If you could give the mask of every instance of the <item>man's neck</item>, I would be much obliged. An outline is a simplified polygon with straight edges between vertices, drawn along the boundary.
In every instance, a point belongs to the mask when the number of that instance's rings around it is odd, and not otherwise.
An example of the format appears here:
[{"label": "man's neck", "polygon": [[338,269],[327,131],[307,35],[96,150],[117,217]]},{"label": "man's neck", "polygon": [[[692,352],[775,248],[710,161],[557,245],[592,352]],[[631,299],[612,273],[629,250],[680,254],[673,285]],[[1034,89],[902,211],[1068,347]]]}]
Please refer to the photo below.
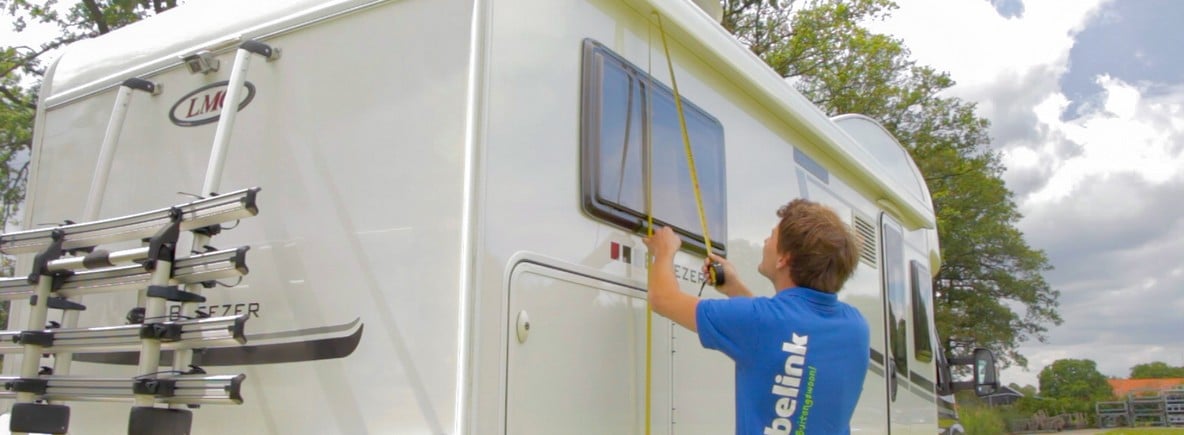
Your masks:
[{"label": "man's neck", "polygon": [[780,276],[773,279],[772,282],[777,292],[783,291],[792,288],[797,287],[797,285],[790,276],[786,275],[787,276]]}]

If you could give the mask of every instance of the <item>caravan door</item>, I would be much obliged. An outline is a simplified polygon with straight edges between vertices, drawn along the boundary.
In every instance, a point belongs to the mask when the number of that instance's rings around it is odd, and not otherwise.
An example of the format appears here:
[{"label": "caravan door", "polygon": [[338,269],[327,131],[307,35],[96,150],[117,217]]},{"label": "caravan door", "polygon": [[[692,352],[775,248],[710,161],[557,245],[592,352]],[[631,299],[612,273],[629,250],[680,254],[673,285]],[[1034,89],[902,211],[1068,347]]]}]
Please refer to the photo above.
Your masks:
[{"label": "caravan door", "polygon": [[910,394],[909,389],[907,328],[906,316],[908,313],[903,234],[901,225],[886,214],[881,213],[881,238],[883,269],[882,299],[884,307],[885,334],[884,377],[887,389],[886,412],[889,417],[889,433],[907,433],[909,428],[904,405]]}]

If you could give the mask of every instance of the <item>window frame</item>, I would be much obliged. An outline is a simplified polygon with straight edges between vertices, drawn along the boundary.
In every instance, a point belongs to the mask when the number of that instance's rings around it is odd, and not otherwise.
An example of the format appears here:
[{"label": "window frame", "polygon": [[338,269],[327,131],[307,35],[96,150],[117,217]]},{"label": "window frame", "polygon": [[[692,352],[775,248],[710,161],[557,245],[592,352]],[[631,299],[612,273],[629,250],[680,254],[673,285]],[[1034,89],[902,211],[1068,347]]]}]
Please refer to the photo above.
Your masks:
[{"label": "window frame", "polygon": [[[582,209],[591,216],[636,233],[644,231],[648,222],[645,211],[612,201],[601,195],[600,188],[602,170],[601,153],[601,140],[604,81],[607,68],[617,68],[629,78],[629,93],[635,92],[640,85],[641,105],[641,159],[643,180],[649,165],[652,137],[656,128],[651,109],[665,96],[669,97],[668,104],[674,105],[672,90],[627,60],[593,39],[584,39],[583,44],[581,91],[580,157]],[[718,151],[713,156],[700,156],[701,149],[694,148],[697,168],[702,168],[707,159],[718,165],[719,180],[703,180],[699,172],[701,186],[709,182],[718,185],[720,209],[710,210],[709,200],[704,199],[705,212],[709,220],[713,250],[718,255],[726,255],[727,208],[725,147],[726,139],[722,122],[681,95],[684,114],[689,118],[693,115],[714,126],[719,135]],[[683,248],[701,254],[706,254],[706,247],[696,209],[693,227],[687,228],[674,224],[656,214],[653,218],[655,227],[669,226],[683,239]],[[684,155],[683,143],[678,141],[678,155]],[[658,191],[660,186],[652,186],[651,191]],[[685,200],[694,204],[693,196]],[[686,180],[689,189],[689,176]]]}]

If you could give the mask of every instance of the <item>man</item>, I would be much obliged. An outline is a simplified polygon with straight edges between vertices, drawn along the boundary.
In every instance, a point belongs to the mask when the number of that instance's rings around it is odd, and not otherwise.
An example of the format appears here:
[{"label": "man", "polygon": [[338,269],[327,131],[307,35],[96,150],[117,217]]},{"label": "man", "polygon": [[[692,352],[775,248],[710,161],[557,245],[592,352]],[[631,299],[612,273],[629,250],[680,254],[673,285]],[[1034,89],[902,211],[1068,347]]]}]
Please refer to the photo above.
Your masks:
[{"label": "man", "polygon": [[869,362],[869,332],[866,320],[855,308],[838,300],[836,294],[858,264],[856,237],[831,209],[816,203],[798,198],[778,210],[779,221],[765,241],[758,271],[771,281],[778,293],[771,297],[754,297],[729,262],[712,254],[709,259],[723,264],[725,281],[718,289],[730,298],[703,300],[680,291],[673,271],[673,259],[682,241],[670,228],[662,228],[645,241],[654,260],[649,272],[649,298],[655,312],[699,334],[702,346],[721,351],[735,361],[736,409],[736,434],[850,434],[850,420],[859,397]]}]

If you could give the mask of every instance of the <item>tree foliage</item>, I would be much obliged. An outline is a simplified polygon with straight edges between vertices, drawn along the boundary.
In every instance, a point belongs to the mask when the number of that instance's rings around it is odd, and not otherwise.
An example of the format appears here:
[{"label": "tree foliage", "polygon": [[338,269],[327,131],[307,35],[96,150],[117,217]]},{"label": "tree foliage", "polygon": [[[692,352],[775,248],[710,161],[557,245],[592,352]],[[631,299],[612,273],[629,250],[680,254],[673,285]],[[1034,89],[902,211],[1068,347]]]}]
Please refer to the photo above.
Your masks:
[{"label": "tree foliage", "polygon": [[1038,376],[1039,386],[1041,393],[1045,398],[1064,399],[1080,399],[1091,402],[1109,399],[1113,397],[1113,391],[1105,376],[1099,372],[1095,362],[1091,360],[1063,359],[1055,361],[1042,369]]},{"label": "tree foliage", "polygon": [[23,201],[29,166],[29,153],[32,141],[33,122],[38,100],[36,91],[48,66],[46,58],[69,43],[107,33],[148,16],[154,15],[176,6],[178,0],[85,0],[64,4],[57,1],[0,0],[0,7],[11,20],[11,29],[16,32],[26,32],[31,24],[39,28],[49,27],[57,29],[57,33],[35,46],[0,46],[0,158],[5,163],[0,166],[0,198],[4,201],[0,212],[0,229],[11,223]]},{"label": "tree foliage", "polygon": [[[948,74],[916,63],[900,40],[868,31],[861,23],[884,18],[897,6],[890,0],[723,0],[725,27],[827,114],[860,113],[878,120],[910,151],[925,177],[934,201],[944,262],[934,278],[936,321],[940,333],[994,349],[1004,366],[1014,363],[1026,367],[1026,359],[1016,351],[1020,343],[1032,339],[1044,341],[1048,326],[1062,323],[1057,311],[1059,292],[1049,287],[1042,274],[1052,268],[1043,252],[1029,247],[1016,225],[1022,216],[1001,177],[1004,170],[997,153],[990,148],[989,122],[975,114],[975,104],[940,94],[955,84]],[[1012,306],[1023,306],[1023,314],[1015,311]]]},{"label": "tree foliage", "polygon": [[1180,367],[1174,367],[1163,362],[1157,361],[1151,363],[1139,364],[1130,368],[1130,379],[1146,379],[1169,378],[1184,378],[1184,366]]}]

